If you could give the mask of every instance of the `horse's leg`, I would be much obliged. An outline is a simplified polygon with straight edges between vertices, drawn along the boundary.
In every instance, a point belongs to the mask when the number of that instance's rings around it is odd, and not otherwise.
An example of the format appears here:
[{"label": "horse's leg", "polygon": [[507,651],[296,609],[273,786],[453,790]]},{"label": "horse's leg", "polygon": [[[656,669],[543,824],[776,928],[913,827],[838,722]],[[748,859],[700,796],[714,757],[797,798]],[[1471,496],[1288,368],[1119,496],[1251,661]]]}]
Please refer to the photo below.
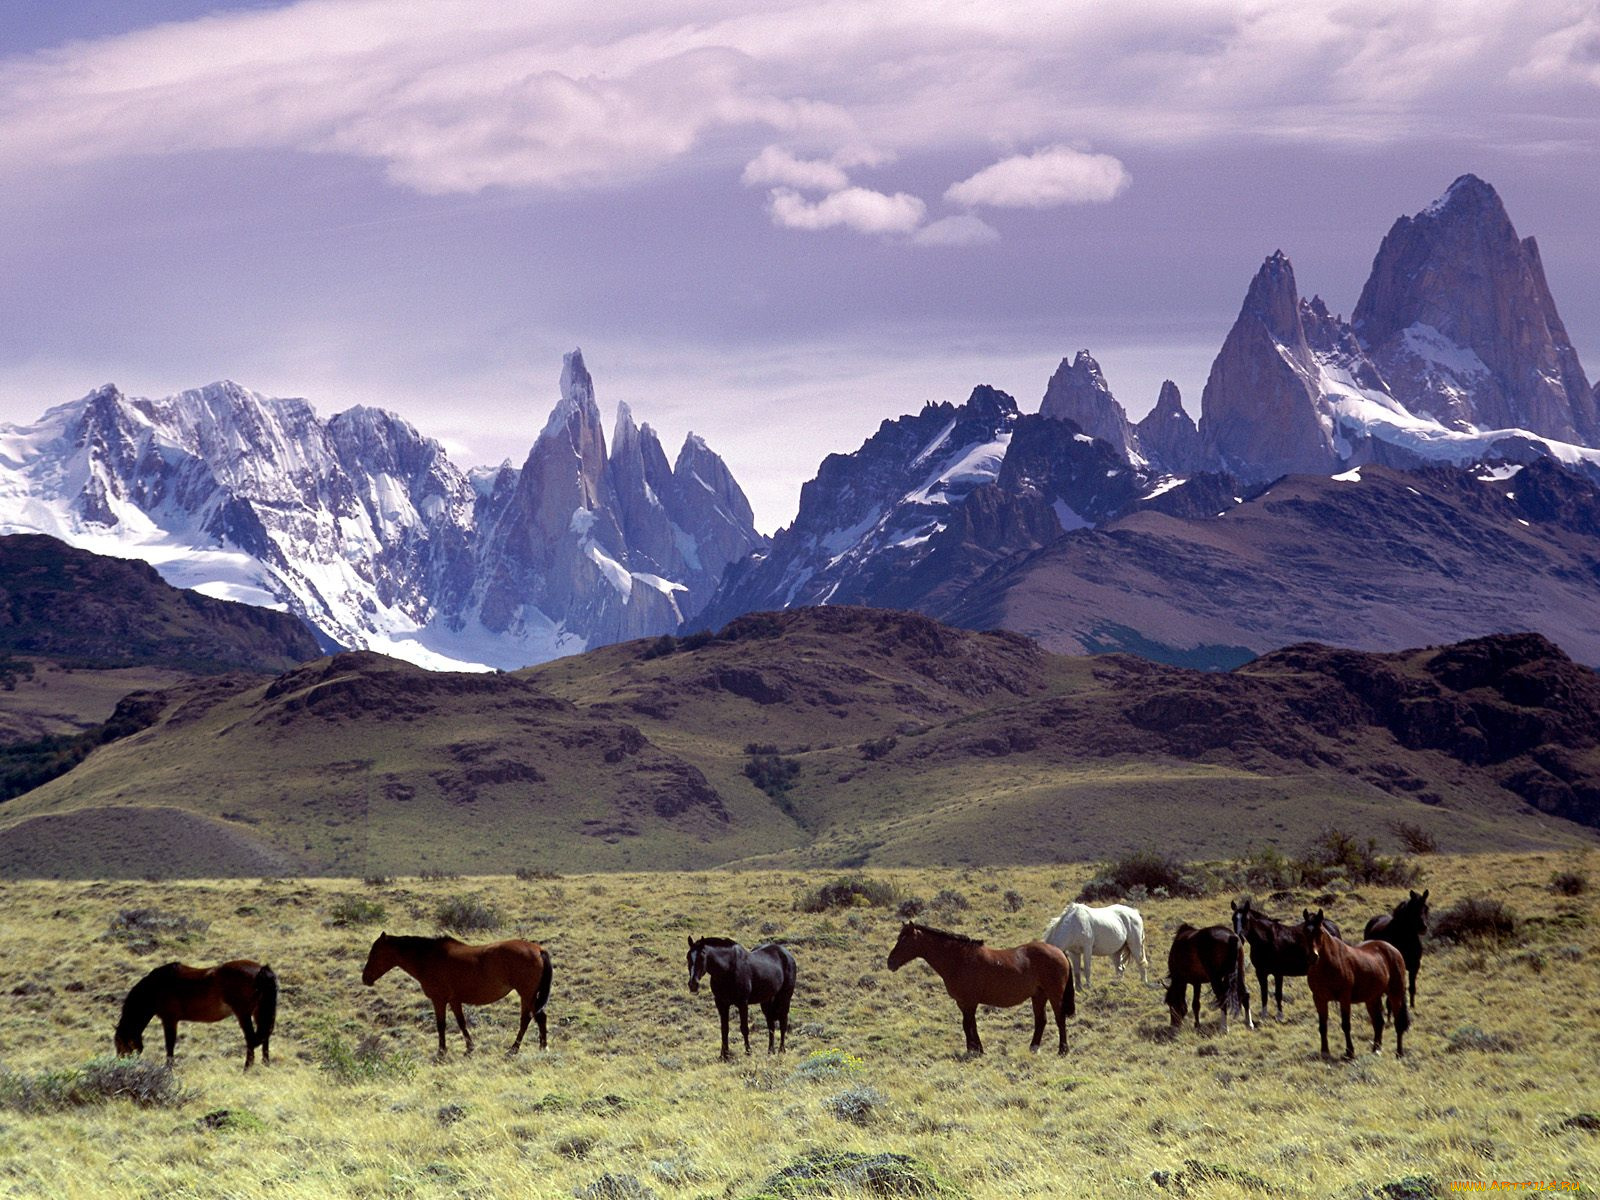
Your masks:
[{"label": "horse's leg", "polygon": [[1315,1001],[1318,1013],[1319,1029],[1321,1041],[1321,1053],[1324,1058],[1330,1057],[1328,1041],[1329,1007],[1326,999],[1316,997]]},{"label": "horse's leg", "polygon": [[1417,975],[1420,969],[1420,956],[1418,963],[1414,966],[1408,965],[1409,987],[1409,1008],[1414,1010],[1416,1001],[1416,981]]},{"label": "horse's leg", "polygon": [[1350,1060],[1355,1057],[1351,1032],[1351,1004],[1347,1001],[1340,1001],[1341,1027],[1346,1045],[1345,1057]]},{"label": "horse's leg", "polygon": [[745,1052],[748,1057],[751,1053],[749,1031],[748,1002],[739,1003],[740,1026]]},{"label": "horse's leg", "polygon": [[[1277,1017],[1280,1022],[1284,1021],[1283,1010],[1283,978],[1281,974],[1275,977],[1275,994],[1277,1009]],[[1262,1009],[1264,1014],[1266,1009],[1265,990],[1263,986],[1263,996]]]},{"label": "horse's leg", "polygon": [[721,1029],[721,1058],[726,1061],[732,1058],[729,1043],[730,1005],[719,1001],[718,1005]]},{"label": "horse's leg", "polygon": [[1255,968],[1258,980],[1261,1000],[1260,1007],[1263,1013],[1267,1012],[1269,998],[1268,989],[1268,972],[1264,966],[1258,964]]},{"label": "horse's leg", "polygon": [[433,999],[439,1047],[438,1046],[438,1055],[442,1057],[447,1054],[446,1036],[445,1003],[443,998]]},{"label": "horse's leg", "polygon": [[[247,1010],[242,1008],[234,1011],[244,1035],[246,1046],[246,1055],[244,1069],[249,1070],[253,1063],[257,1037]],[[265,1051],[263,1051],[263,1060],[265,1063]]]},{"label": "horse's leg", "polygon": [[1067,1051],[1065,999],[1064,995],[1050,998],[1059,1035],[1058,1054],[1065,1055]]},{"label": "horse's leg", "polygon": [[1196,982],[1193,986],[1193,998],[1192,1005],[1194,1024],[1197,1032],[1200,1028],[1201,998],[1201,984]]},{"label": "horse's leg", "polygon": [[1090,988],[1092,980],[1092,960],[1094,956],[1092,944],[1082,952],[1083,969],[1082,974],[1082,985],[1085,990]]},{"label": "horse's leg", "polygon": [[462,1004],[459,1000],[451,1000],[450,1006],[466,1044],[465,1054],[471,1055],[474,1049],[473,1040],[466,1023]]},{"label": "horse's leg", "polygon": [[163,1027],[166,1055],[169,1067],[175,1055],[175,1048],[178,1035],[178,1022],[176,1017],[161,1016]]},{"label": "horse's leg", "polygon": [[982,1055],[984,1051],[978,1033],[976,1023],[976,1006],[962,1009],[963,1027],[966,1039],[967,1051],[969,1055]]},{"label": "horse's leg", "polygon": [[1383,1003],[1381,996],[1367,1004],[1374,1035],[1372,1049],[1373,1054],[1381,1054],[1382,1037],[1384,1028]]},{"label": "horse's leg", "polygon": [[786,1038],[789,1019],[789,1012],[790,998],[786,997],[782,1000],[779,1010],[780,1027],[779,1048],[779,1054],[786,1052]]},{"label": "horse's leg", "polygon": [[515,1055],[519,1050],[532,1015],[534,1001],[531,996],[519,993],[521,1005],[519,1031],[507,1055]]},{"label": "horse's leg", "polygon": [[769,1055],[775,1053],[775,1031],[776,1025],[774,1003],[770,1001],[761,1003],[761,1010],[766,1021],[769,1041],[768,1050]]},{"label": "horse's leg", "polygon": [[1042,990],[1035,992],[1032,1001],[1034,1016],[1034,1033],[1029,1047],[1031,1052],[1037,1052],[1042,1042],[1043,1032],[1045,1024],[1045,997]]}]

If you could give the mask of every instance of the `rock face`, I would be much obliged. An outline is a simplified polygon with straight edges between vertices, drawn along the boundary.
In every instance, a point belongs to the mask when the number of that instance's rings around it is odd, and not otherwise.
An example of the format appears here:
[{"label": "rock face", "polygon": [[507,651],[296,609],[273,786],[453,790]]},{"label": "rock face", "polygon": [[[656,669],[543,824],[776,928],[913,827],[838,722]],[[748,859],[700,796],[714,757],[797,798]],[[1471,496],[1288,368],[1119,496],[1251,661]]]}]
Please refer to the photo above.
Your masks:
[{"label": "rock face", "polygon": [[1240,313],[1212,367],[1203,393],[1200,432],[1206,453],[1215,456],[1227,470],[1245,479],[1268,479],[1284,473],[1331,473],[1341,462],[1332,427],[1320,411],[1319,369],[1306,338],[1292,266],[1280,250],[1266,260],[1253,279]]},{"label": "rock face", "polygon": [[1600,422],[1596,402],[1550,295],[1535,239],[1519,239],[1498,195],[1487,183],[1470,174],[1458,178],[1440,199],[1413,217],[1400,217],[1384,239],[1352,318],[1355,331],[1391,386],[1394,396],[1413,412],[1427,414],[1455,428],[1521,429],[1566,442],[1600,446]]},{"label": "rock face", "polygon": [[1162,385],[1156,406],[1134,427],[1140,448],[1153,466],[1175,475],[1187,475],[1205,469],[1207,462],[1198,428],[1183,406],[1179,389],[1173,381],[1167,379]]},{"label": "rock face", "polygon": [[1128,420],[1123,406],[1115,400],[1098,363],[1087,350],[1080,350],[1070,362],[1064,358],[1048,384],[1039,410],[1042,416],[1073,421],[1084,433],[1108,442],[1123,459],[1136,464],[1145,463],[1138,437]]},{"label": "rock face", "polygon": [[271,399],[226,382],[159,400],[131,399],[109,385],[78,402],[53,409],[32,427],[8,430],[9,453],[0,463],[0,532],[41,532],[101,548],[109,541],[155,560],[167,581],[235,599],[287,607],[319,632],[327,645],[378,649],[431,666],[519,666],[608,641],[670,631],[713,590],[725,566],[763,545],[739,486],[715,454],[692,436],[672,471],[655,433],[619,409],[615,450],[608,456],[591,379],[577,351],[565,357],[559,402],[523,465],[464,475],[434,442],[391,413],[358,407],[321,422],[306,401]]}]

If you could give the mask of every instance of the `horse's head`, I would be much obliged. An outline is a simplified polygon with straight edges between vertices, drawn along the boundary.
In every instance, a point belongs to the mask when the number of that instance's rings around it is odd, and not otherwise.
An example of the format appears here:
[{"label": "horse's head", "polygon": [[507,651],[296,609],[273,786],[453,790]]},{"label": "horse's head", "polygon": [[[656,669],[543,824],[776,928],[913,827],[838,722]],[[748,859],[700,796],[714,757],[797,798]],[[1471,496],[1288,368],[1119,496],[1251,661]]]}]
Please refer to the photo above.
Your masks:
[{"label": "horse's head", "polygon": [[142,1054],[143,1048],[142,1031],[132,1029],[119,1023],[114,1036],[115,1049],[117,1057],[128,1057]]},{"label": "horse's head", "polygon": [[1395,908],[1393,914],[1396,922],[1407,924],[1414,927],[1419,935],[1426,932],[1429,913],[1428,899],[1431,889],[1426,889],[1421,893],[1411,890],[1407,899]]},{"label": "horse's head", "polygon": [[706,969],[704,950],[705,949],[704,938],[699,943],[689,937],[688,942],[687,964],[688,974],[688,986],[691,993],[697,993],[700,985],[700,980]]},{"label": "horse's head", "polygon": [[1320,958],[1320,944],[1324,926],[1324,910],[1320,909],[1314,914],[1303,908],[1303,923],[1302,928],[1309,961],[1314,963]]},{"label": "horse's head", "polygon": [[1230,908],[1232,915],[1232,927],[1235,934],[1241,938],[1245,938],[1252,912],[1250,897],[1246,897],[1242,902],[1230,901]]},{"label": "horse's head", "polygon": [[898,940],[888,956],[887,965],[891,971],[895,971],[919,955],[919,930],[913,922],[906,922],[902,927]]},{"label": "horse's head", "polygon": [[1187,1011],[1186,984],[1177,978],[1169,977],[1166,982],[1165,1002],[1168,1007],[1172,1028],[1182,1027]]},{"label": "horse's head", "polygon": [[385,932],[381,932],[372,945],[362,973],[362,983],[372,987],[378,979],[398,965],[399,961],[394,942]]}]

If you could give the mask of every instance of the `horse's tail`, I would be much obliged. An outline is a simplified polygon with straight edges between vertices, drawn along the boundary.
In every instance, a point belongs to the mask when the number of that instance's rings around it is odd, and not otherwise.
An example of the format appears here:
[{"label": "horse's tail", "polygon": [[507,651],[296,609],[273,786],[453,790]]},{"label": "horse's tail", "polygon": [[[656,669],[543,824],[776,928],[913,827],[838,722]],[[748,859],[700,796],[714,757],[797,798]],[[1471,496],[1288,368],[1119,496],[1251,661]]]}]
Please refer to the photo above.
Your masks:
[{"label": "horse's tail", "polygon": [[276,973],[267,965],[262,965],[255,978],[257,1044],[262,1044],[268,1041],[274,1031],[277,1012],[279,988]]},{"label": "horse's tail", "polygon": [[1213,988],[1220,1008],[1230,1016],[1237,1015],[1249,1003],[1245,977],[1244,940],[1234,935],[1232,939],[1235,952],[1225,974],[1213,980]]},{"label": "horse's tail", "polygon": [[1127,947],[1130,961],[1140,966],[1142,971],[1147,972],[1149,963],[1145,942],[1142,916],[1134,910],[1128,920]]},{"label": "horse's tail", "polygon": [[1397,971],[1391,968],[1387,999],[1387,1005],[1391,1021],[1398,1034],[1403,1034],[1409,1029],[1410,1020],[1406,986],[1406,973],[1402,963],[1401,969]]},{"label": "horse's tail", "polygon": [[1066,976],[1063,1005],[1064,1011],[1067,1016],[1076,1016],[1076,1010],[1074,972],[1069,965]]},{"label": "horse's tail", "polygon": [[533,1009],[535,1013],[544,1013],[551,990],[552,971],[551,958],[548,950],[541,946],[540,951],[542,966],[541,976],[534,1002]]}]

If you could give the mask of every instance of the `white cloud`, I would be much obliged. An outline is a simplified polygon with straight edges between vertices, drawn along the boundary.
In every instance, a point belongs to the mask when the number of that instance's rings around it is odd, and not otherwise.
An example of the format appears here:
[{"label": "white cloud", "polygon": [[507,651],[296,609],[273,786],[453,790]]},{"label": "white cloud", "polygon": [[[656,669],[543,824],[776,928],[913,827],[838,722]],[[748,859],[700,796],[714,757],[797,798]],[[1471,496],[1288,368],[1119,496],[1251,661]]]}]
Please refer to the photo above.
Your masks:
[{"label": "white cloud", "polygon": [[[1592,6],[1560,0],[1349,0],[1313,7],[1298,0],[1151,0],[1143,4],[1062,6],[1058,0],[1013,0],[997,5],[930,5],[924,0],[675,0],[671,5],[635,0],[600,5],[570,0],[298,0],[274,8],[227,12],[0,60],[0,176],[127,156],[258,149],[350,155],[378,162],[396,184],[427,192],[473,192],[490,186],[552,188],[614,184],[648,175],[695,153],[751,152],[774,140],[808,148],[837,169],[974,145],[1041,146],[1083,139],[1119,147],[1181,145],[1240,138],[1380,144],[1427,136],[1515,142],[1547,134],[1592,147],[1600,143],[1599,77]],[[1019,186],[994,193],[1040,202],[1054,193]]]},{"label": "white cloud", "polygon": [[1033,153],[1006,158],[949,187],[944,195],[947,200],[969,206],[982,205],[1019,208],[1045,208],[1068,204],[1109,202],[1128,186],[1131,178],[1121,162],[1111,155],[1086,153],[1066,146],[1053,146]]},{"label": "white cloud", "polygon": [[779,146],[768,146],[754,159],[747,163],[741,177],[743,183],[748,186],[776,184],[798,189],[830,192],[842,190],[849,185],[848,175],[840,166],[830,161],[798,159]]},{"label": "white cloud", "polygon": [[968,213],[944,218],[919,228],[912,239],[919,245],[944,246],[966,246],[992,243],[998,240],[1000,235],[994,228],[975,215]]},{"label": "white cloud", "polygon": [[903,192],[890,195],[859,187],[850,187],[831,194],[816,202],[810,202],[793,189],[777,188],[770,193],[769,212],[774,223],[786,229],[819,230],[840,227],[867,234],[909,234],[918,228],[925,213],[926,205],[919,198]]}]

